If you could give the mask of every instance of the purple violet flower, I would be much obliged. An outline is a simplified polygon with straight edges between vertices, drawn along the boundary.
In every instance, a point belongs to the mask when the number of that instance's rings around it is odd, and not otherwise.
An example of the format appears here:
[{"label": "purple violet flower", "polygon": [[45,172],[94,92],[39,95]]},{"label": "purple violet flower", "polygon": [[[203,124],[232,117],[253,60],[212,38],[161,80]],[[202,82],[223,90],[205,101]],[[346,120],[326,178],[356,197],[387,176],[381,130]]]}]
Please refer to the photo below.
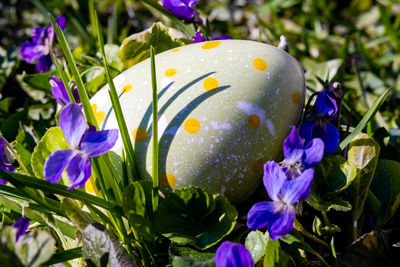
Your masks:
[{"label": "purple violet flower", "polygon": [[301,125],[300,130],[300,136],[305,138],[306,142],[310,141],[313,138],[320,138],[324,142],[325,148],[326,153],[333,153],[339,145],[339,132],[337,128],[329,122],[336,118],[337,113],[338,109],[337,104],[334,98],[328,90],[324,89],[318,96],[315,103],[314,108],[310,115],[305,122]]},{"label": "purple violet flower", "polygon": [[16,238],[16,242],[18,242],[19,238],[25,234],[29,226],[30,222],[29,218],[25,217],[22,217],[12,226],[17,229]]},{"label": "purple violet flower", "polygon": [[196,13],[193,9],[193,6],[199,1],[197,0],[162,0],[161,2],[163,7],[170,11],[172,13],[178,18],[185,21],[189,21],[195,17]]},{"label": "purple violet flower", "polygon": [[44,165],[44,178],[53,184],[58,182],[65,168],[68,165],[66,173],[72,185],[67,189],[72,189],[76,187],[83,188],[91,174],[91,163],[89,159],[103,154],[109,151],[114,145],[118,138],[118,130],[114,129],[110,130],[96,131],[94,126],[89,127],[82,112],[81,107],[77,104],[70,103],[64,107],[60,114],[59,119],[60,126],[66,139],[72,148],[61,150],[54,152],[49,156]]},{"label": "purple violet flower", "polygon": [[[192,36],[191,38],[195,44],[196,43],[207,41],[200,32],[196,32],[196,34],[193,38]],[[232,37],[227,35],[222,35],[224,36],[219,36],[209,39],[212,40],[223,40],[232,39]]]},{"label": "purple violet flower", "polygon": [[296,213],[293,205],[300,200],[305,200],[309,195],[311,191],[311,184],[313,179],[314,171],[313,169],[307,169],[297,177],[293,179],[288,178],[280,165],[273,161],[268,161],[264,166],[264,173],[263,182],[268,194],[272,201],[266,201],[257,203],[253,205],[248,214],[247,226],[254,230],[262,228],[266,226],[270,236],[271,240],[276,240],[290,232],[293,228],[294,219]]},{"label": "purple violet flower", "polygon": [[[6,150],[7,145],[5,140],[2,138],[0,138],[0,169],[7,171],[14,172],[15,172],[15,170],[12,165],[10,159],[7,157]],[[7,181],[0,179],[0,184],[7,184]]]},{"label": "purple violet flower", "polygon": [[[27,41],[23,43],[20,49],[20,53],[25,61],[30,63],[34,60],[37,60],[37,68],[38,72],[48,72],[52,64],[50,53],[50,43],[53,38],[54,41],[55,33],[53,28],[51,25],[45,28],[32,28],[32,41]],[[66,27],[66,17],[60,16],[55,20],[62,30]]]},{"label": "purple violet flower", "polygon": [[224,241],[219,247],[216,252],[215,261],[216,267],[250,267],[254,266],[252,257],[250,253],[244,245],[240,244],[233,243],[228,241]]},{"label": "purple violet flower", "polygon": [[285,140],[283,145],[283,149],[285,160],[281,164],[286,173],[288,177],[293,179],[300,175],[303,170],[310,168],[314,166],[322,160],[324,152],[324,145],[323,141],[319,138],[315,138],[305,143],[300,137],[296,127],[294,125],[290,134]]},{"label": "purple violet flower", "polygon": [[[57,102],[58,103],[63,106],[64,105],[71,103],[69,99],[69,97],[63,82],[55,77],[51,75],[49,82],[52,87],[51,89],[53,95]],[[72,93],[76,103],[80,103],[80,101],[77,86],[75,85],[72,89]]]}]

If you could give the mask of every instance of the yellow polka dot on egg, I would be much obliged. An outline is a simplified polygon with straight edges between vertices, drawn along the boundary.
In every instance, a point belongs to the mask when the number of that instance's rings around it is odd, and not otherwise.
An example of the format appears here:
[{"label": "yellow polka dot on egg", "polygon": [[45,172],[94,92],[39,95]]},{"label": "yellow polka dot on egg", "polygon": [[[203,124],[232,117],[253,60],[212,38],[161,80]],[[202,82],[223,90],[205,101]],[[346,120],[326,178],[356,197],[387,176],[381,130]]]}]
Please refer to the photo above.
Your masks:
[{"label": "yellow polka dot on egg", "polygon": [[247,121],[248,125],[249,128],[255,130],[259,128],[261,123],[260,117],[258,115],[254,114],[253,114],[249,116]]},{"label": "yellow polka dot on egg", "polygon": [[170,77],[171,77],[177,74],[177,70],[172,68],[171,69],[167,69],[165,72],[165,76]]},{"label": "yellow polka dot on egg", "polygon": [[103,111],[97,111],[97,106],[96,104],[92,104],[91,107],[94,114],[96,120],[99,125],[102,125],[100,124],[104,123],[105,119],[105,112]]},{"label": "yellow polka dot on egg", "polygon": [[165,188],[171,188],[176,184],[177,180],[175,176],[171,174],[167,173],[166,173],[159,176],[160,185]]},{"label": "yellow polka dot on egg", "polygon": [[209,41],[211,42],[206,42],[205,44],[200,47],[203,49],[211,49],[219,46],[222,43],[219,41]]},{"label": "yellow polka dot on egg", "polygon": [[267,69],[267,65],[266,61],[260,58],[257,58],[253,60],[253,65],[257,70],[262,71],[266,70]]},{"label": "yellow polka dot on egg", "polygon": [[180,50],[181,49],[178,48],[171,50],[171,52],[176,52]]},{"label": "yellow polka dot on egg", "polygon": [[133,132],[133,138],[135,142],[142,142],[146,140],[147,138],[147,134],[148,136],[146,129],[145,129],[142,127],[137,127]]},{"label": "yellow polka dot on egg", "polygon": [[130,84],[125,85],[122,89],[122,92],[125,93],[126,93],[132,90],[133,86]]},{"label": "yellow polka dot on egg", "polygon": [[293,93],[291,97],[292,101],[296,106],[300,106],[300,105],[302,101],[301,97],[302,99],[301,93],[297,91],[298,92]]},{"label": "yellow polka dot on egg", "polygon": [[185,122],[184,127],[187,132],[191,134],[193,134],[199,131],[200,127],[200,123],[197,119],[191,118]]},{"label": "yellow polka dot on egg", "polygon": [[214,78],[206,78],[203,83],[203,86],[206,91],[212,91],[218,88],[219,86],[219,85],[218,81]]}]

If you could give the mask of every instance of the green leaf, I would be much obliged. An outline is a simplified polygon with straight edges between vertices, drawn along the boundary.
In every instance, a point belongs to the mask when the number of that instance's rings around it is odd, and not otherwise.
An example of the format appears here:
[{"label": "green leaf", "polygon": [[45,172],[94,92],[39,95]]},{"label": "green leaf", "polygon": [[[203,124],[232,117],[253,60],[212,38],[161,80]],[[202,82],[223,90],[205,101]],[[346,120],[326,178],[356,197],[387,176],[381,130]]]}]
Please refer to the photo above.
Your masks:
[{"label": "green leaf", "polygon": [[263,233],[257,230],[255,231],[251,231],[247,236],[245,241],[245,245],[247,249],[248,249],[252,256],[254,263],[257,263],[264,255],[266,251],[267,243],[267,241]]},{"label": "green leaf", "polygon": [[143,180],[134,183],[125,188],[123,196],[123,209],[126,217],[127,217],[130,224],[141,237],[149,241],[153,241],[156,235],[155,228],[153,223],[150,219],[149,215],[151,210],[151,192],[152,186],[151,181]]},{"label": "green leaf", "polygon": [[349,145],[348,158],[348,162],[353,166],[357,168],[357,175],[351,184],[349,190],[351,197],[352,201],[353,223],[355,223],[361,215],[368,192],[369,187],[373,178],[378,160],[379,153],[380,151],[380,147],[378,143],[366,134],[359,134],[351,141]]},{"label": "green leaf", "polygon": [[50,86],[49,80],[51,76],[55,76],[57,73],[57,71],[50,71],[50,72],[31,74],[27,74],[23,75],[22,80],[24,83],[28,84],[31,88],[35,89],[49,93],[51,93],[51,84]]},{"label": "green leaf", "polygon": [[[12,258],[16,261],[14,266],[25,266],[36,267],[40,266],[49,259],[54,254],[55,248],[56,243],[53,237],[47,232],[43,230],[38,229],[33,232],[29,232],[24,235],[20,238],[18,242],[15,242],[16,233],[16,229],[10,226],[7,226],[0,230],[0,247],[2,248],[0,254],[0,260],[6,260],[2,254],[5,245],[8,249],[9,253],[15,254],[13,255],[9,255],[8,259]],[[13,266],[11,265],[7,265],[7,262],[2,261],[1,264],[3,266]]]},{"label": "green leaf", "polygon": [[205,249],[215,244],[232,231],[237,219],[238,214],[234,206],[230,204],[228,200],[222,195],[210,195],[204,190],[198,187],[189,187],[175,190],[171,193],[167,195],[165,199],[160,203],[155,215],[155,221],[157,230],[172,241],[179,244],[190,244],[200,249]]},{"label": "green leaf", "polygon": [[0,112],[3,113],[8,114],[11,106],[14,101],[17,98],[13,97],[7,97],[3,99],[0,102]]},{"label": "green leaf", "polygon": [[53,127],[48,129],[35,148],[32,154],[32,167],[34,172],[37,177],[44,179],[43,168],[44,170],[44,164],[47,159],[50,155],[52,153],[59,150],[64,149],[70,149],[69,145],[65,138],[61,128],[57,127]]},{"label": "green leaf", "polygon": [[[125,255],[125,250],[118,239],[113,235],[106,230],[102,225],[95,223],[87,226],[82,233],[82,254],[89,266],[95,266],[99,267],[108,266],[122,266],[133,267],[134,265]],[[92,265],[88,264],[91,263]]]},{"label": "green leaf", "polygon": [[358,135],[380,108],[383,103],[388,95],[390,88],[383,93],[382,93],[365,115],[356,127],[353,132],[346,137],[339,145],[340,149],[344,149],[356,135]]},{"label": "green leaf", "polygon": [[172,267],[215,267],[215,253],[205,252],[200,252],[194,249],[187,247],[178,246],[171,244],[169,250],[170,259]]},{"label": "green leaf", "polygon": [[2,133],[3,137],[10,141],[15,139],[18,134],[18,130],[20,127],[20,123],[24,124],[26,122],[28,114],[28,103],[26,100],[23,111],[18,112],[13,114],[7,117],[7,119],[1,124],[0,129],[1,134]]},{"label": "green leaf", "polygon": [[0,256],[1,266],[6,267],[25,267],[24,265],[15,253],[14,251],[15,245],[15,230],[10,226],[4,226],[0,228]]},{"label": "green leaf", "polygon": [[309,253],[314,256],[320,261],[321,265],[325,267],[329,267],[330,265],[324,260],[322,256],[318,253],[311,247],[306,243],[300,240],[294,236],[290,234],[288,234],[280,238],[280,240],[290,245],[299,249],[301,249]]},{"label": "green leaf", "polygon": [[400,204],[400,181],[399,177],[400,171],[400,163],[395,161],[389,160],[379,160],[376,169],[374,177],[370,188],[372,192],[380,202],[380,211],[379,218],[377,224],[382,226],[391,219],[396,212]]},{"label": "green leaf", "polygon": [[357,174],[356,168],[349,164],[342,156],[338,155],[331,156],[326,154],[322,161],[314,167],[315,171],[311,194],[305,201],[316,209],[323,211],[328,211],[332,209],[339,211],[347,211],[351,210],[351,205],[346,201],[340,198],[338,194],[347,188],[355,178]]},{"label": "green leaf", "polygon": [[268,236],[266,244],[264,254],[265,252],[265,256],[263,262],[263,267],[268,267],[283,266],[279,264],[280,262],[280,249],[281,251],[279,240],[271,240],[269,237],[268,233],[265,234]]},{"label": "green leaf", "polygon": [[336,225],[329,225],[323,226],[323,225],[320,219],[316,216],[315,217],[313,223],[313,232],[317,234],[319,236],[329,237],[335,234],[336,233],[341,231],[339,227]]},{"label": "green leaf", "polygon": [[122,63],[124,64],[124,68],[128,68],[150,57],[150,45],[155,49],[155,53],[157,54],[176,47],[182,46],[191,42],[184,38],[184,35],[180,33],[176,30],[165,26],[160,22],[153,24],[150,28],[142,32],[133,35],[127,38],[123,42],[123,46],[118,53]]}]

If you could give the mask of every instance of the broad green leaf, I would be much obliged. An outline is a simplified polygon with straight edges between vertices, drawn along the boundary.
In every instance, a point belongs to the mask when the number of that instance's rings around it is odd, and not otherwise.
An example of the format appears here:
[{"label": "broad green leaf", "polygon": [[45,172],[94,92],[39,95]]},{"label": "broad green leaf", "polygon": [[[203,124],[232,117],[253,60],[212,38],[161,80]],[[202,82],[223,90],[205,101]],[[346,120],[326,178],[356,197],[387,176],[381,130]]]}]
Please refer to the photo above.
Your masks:
[{"label": "broad green leaf", "polygon": [[379,160],[376,169],[374,177],[370,188],[372,192],[380,202],[380,212],[379,218],[377,223],[382,226],[388,221],[389,221],[396,212],[399,206],[400,202],[400,163],[395,161],[389,160]]},{"label": "broad green leaf", "polygon": [[[19,241],[15,243],[16,229],[10,226],[5,226],[0,231],[0,254],[1,266],[22,266],[39,267],[48,260],[55,253],[55,245],[56,243],[53,237],[46,231],[39,229],[32,232],[28,232],[24,235],[20,237]],[[4,253],[8,250],[9,255],[4,255]],[[8,262],[8,260],[13,260],[13,262]]]},{"label": "broad green leaf", "polygon": [[338,195],[339,193],[347,188],[355,178],[357,174],[356,168],[352,166],[340,155],[333,155],[335,156],[326,155],[320,163],[314,167],[315,171],[311,194],[305,201],[316,209],[323,211],[328,211],[332,209],[339,211],[347,211],[351,210],[351,205],[346,201],[342,199]]},{"label": "broad green leaf", "polygon": [[78,229],[82,231],[92,222],[89,217],[87,217],[85,213],[81,210],[81,208],[76,207],[74,203],[69,199],[65,197],[62,201],[61,207],[65,212],[67,216],[74,224]]},{"label": "broad green leaf", "polygon": [[183,34],[174,29],[166,27],[160,22],[153,24],[150,28],[142,32],[133,35],[127,38],[123,41],[123,45],[118,54],[120,58],[122,63],[124,64],[124,68],[128,68],[150,57],[150,45],[155,49],[155,53],[157,54],[167,50],[187,44],[191,41],[185,39]]},{"label": "broad green leaf", "polygon": [[281,251],[279,240],[271,240],[269,237],[268,233],[266,233],[267,237],[267,240],[264,253],[265,253],[264,259],[263,262],[263,267],[268,267],[283,266],[279,264],[280,262],[280,249]]},{"label": "broad green leaf", "polygon": [[102,225],[95,223],[87,226],[82,233],[82,254],[89,266],[94,266],[101,267],[105,266],[120,267],[133,267],[134,265],[125,255],[125,250],[118,239],[113,235],[106,230]]},{"label": "broad green leaf", "polygon": [[205,249],[215,244],[232,231],[238,215],[236,210],[223,195],[210,195],[204,190],[198,187],[189,187],[175,190],[171,193],[167,195],[165,199],[161,202],[155,214],[155,221],[157,230],[172,241],[179,244],[190,244],[200,249]]},{"label": "broad green leaf", "polygon": [[59,263],[64,263],[70,260],[71,260],[82,257],[82,247],[76,247],[78,248],[74,248],[63,251],[53,254],[53,256],[47,261],[42,265],[47,266]]},{"label": "broad green leaf", "polygon": [[248,249],[252,256],[254,263],[257,263],[264,255],[266,251],[267,241],[263,233],[257,230],[255,231],[251,231],[247,236],[245,241],[245,245],[247,249]]},{"label": "broad green leaf", "polygon": [[23,75],[22,80],[24,83],[28,84],[31,88],[35,89],[49,93],[51,93],[51,86],[49,82],[50,77],[56,75],[57,75],[57,71],[50,71],[50,72],[31,74],[27,74]]},{"label": "broad green leaf", "polygon": [[378,143],[366,134],[359,134],[351,141],[349,145],[348,158],[348,162],[353,166],[357,168],[357,175],[351,184],[349,190],[351,197],[352,201],[353,223],[355,223],[361,215],[367,195],[368,195],[368,190],[375,172],[375,169],[378,161],[378,157],[380,152],[380,147]]},{"label": "broad green leaf", "polygon": [[141,181],[137,181],[125,188],[123,196],[123,208],[125,216],[127,217],[130,224],[137,232],[139,236],[149,241],[153,241],[156,235],[154,225],[152,221],[149,216],[149,211],[151,211],[151,187],[152,189],[151,181],[143,180]]},{"label": "broad green leaf", "polygon": [[290,234],[288,234],[280,238],[280,240],[290,245],[299,249],[301,249],[309,253],[314,256],[320,261],[321,265],[325,267],[329,267],[330,265],[324,260],[322,256],[306,243],[305,242],[300,240],[294,236]]},{"label": "broad green leaf", "polygon": [[22,111],[12,114],[9,116],[7,118],[1,125],[0,128],[0,132],[2,133],[3,137],[10,141],[14,140],[18,134],[18,130],[20,127],[20,123],[25,123],[27,119],[28,113],[28,102],[26,102]]},{"label": "broad green leaf", "polygon": [[48,129],[43,137],[42,137],[37,146],[36,146],[32,155],[32,167],[34,172],[37,177],[44,179],[43,168],[44,170],[44,164],[46,160],[50,155],[52,153],[59,150],[64,149],[69,149],[70,147],[68,143],[65,138],[61,128],[57,127],[53,127]]},{"label": "broad green leaf", "polygon": [[172,244],[169,248],[169,254],[172,267],[215,267],[215,253],[205,252],[200,252],[194,249],[188,247],[176,246]]},{"label": "broad green leaf", "polygon": [[[94,94],[104,86],[107,84],[107,79],[106,74],[104,70],[104,68],[93,67],[92,69],[96,69],[89,73],[91,75],[97,75],[85,84],[86,89],[91,93]],[[110,73],[112,78],[116,77],[119,73],[120,72],[114,69],[110,69]],[[100,74],[97,74],[99,70],[101,70]]]},{"label": "broad green leaf", "polygon": [[0,102],[0,113],[3,113],[8,114],[11,106],[14,101],[17,98],[13,97],[7,97],[3,99]]}]

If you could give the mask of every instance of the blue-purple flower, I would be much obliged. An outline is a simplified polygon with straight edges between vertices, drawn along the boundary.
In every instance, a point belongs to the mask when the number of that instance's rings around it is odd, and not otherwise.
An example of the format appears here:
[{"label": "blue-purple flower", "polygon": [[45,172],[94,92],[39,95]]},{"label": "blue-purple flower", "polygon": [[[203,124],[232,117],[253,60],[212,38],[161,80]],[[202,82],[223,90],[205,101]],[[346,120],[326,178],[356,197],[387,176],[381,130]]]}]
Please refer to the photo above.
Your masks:
[{"label": "blue-purple flower", "polygon": [[[23,58],[27,62],[31,62],[37,59],[37,70],[40,72],[47,72],[51,68],[52,62],[50,54],[51,44],[50,45],[51,40],[54,40],[55,34],[54,30],[52,26],[49,26],[45,28],[32,28],[32,41],[27,41],[23,43],[20,49],[20,52]],[[55,20],[62,30],[66,27],[66,17],[60,16]]]},{"label": "blue-purple flower", "polygon": [[300,126],[300,136],[305,138],[306,142],[310,141],[313,138],[319,138],[323,140],[325,146],[325,150],[328,154],[334,152],[339,144],[339,132],[337,128],[329,122],[335,119],[337,115],[338,107],[336,102],[334,98],[328,90],[324,89],[318,96],[315,103],[313,110],[304,123]]},{"label": "blue-purple flower", "polygon": [[[51,86],[52,93],[57,102],[61,105],[65,105],[71,103],[67,92],[63,82],[52,75],[49,82],[52,87]],[[76,103],[80,103],[80,101],[77,87],[76,85],[72,87],[72,93]]]},{"label": "blue-purple flower", "polygon": [[[193,37],[191,37],[195,44],[196,43],[207,41],[207,39],[203,37],[203,35],[199,32],[197,31],[195,36]],[[219,36],[209,39],[212,40],[221,40],[232,39],[232,37],[227,35],[222,35],[224,36]]]},{"label": "blue-purple flower", "polygon": [[300,138],[297,128],[293,125],[291,132],[284,142],[283,147],[283,151],[285,159],[281,164],[284,170],[289,178],[295,178],[300,175],[303,170],[310,168],[314,166],[322,160],[324,152],[324,144],[322,140],[318,138],[315,138],[305,142]]},{"label": "blue-purple flower", "polygon": [[83,188],[91,174],[91,163],[89,159],[103,154],[107,152],[113,147],[117,140],[118,136],[118,130],[114,129],[110,130],[96,131],[95,127],[91,126],[89,128],[79,104],[70,103],[64,107],[60,114],[59,119],[60,126],[66,139],[72,148],[70,149],[59,150],[51,154],[46,161],[44,167],[44,175],[45,179],[52,183],[57,183],[66,167],[67,167],[66,173],[72,185],[67,189],[72,189],[76,187]]},{"label": "blue-purple flower", "polygon": [[251,255],[244,245],[230,242],[225,240],[216,251],[215,261],[216,267],[253,267],[254,263]]},{"label": "blue-purple flower", "polygon": [[257,203],[253,205],[248,214],[247,226],[254,230],[262,228],[266,226],[270,236],[271,240],[276,240],[290,232],[293,228],[294,219],[296,213],[294,205],[297,201],[306,199],[309,195],[311,191],[311,184],[313,179],[314,169],[307,169],[297,177],[293,179],[287,177],[283,168],[273,161],[268,161],[264,166],[264,173],[263,182],[269,196],[272,201],[266,201]]},{"label": "blue-purple flower", "polygon": [[[0,138],[0,169],[13,172],[15,171],[7,155],[6,150],[7,145],[5,140],[2,138]],[[7,182],[7,181],[0,179],[0,184],[6,184]]]},{"label": "blue-purple flower", "polygon": [[197,0],[162,0],[161,2],[163,7],[170,11],[172,13],[178,18],[185,21],[189,21],[193,19],[195,17],[196,13],[193,8],[193,6],[199,1]]},{"label": "blue-purple flower", "polygon": [[22,217],[12,226],[17,229],[16,237],[16,241],[18,242],[19,238],[25,234],[29,226],[30,222],[29,218],[26,217]]}]

